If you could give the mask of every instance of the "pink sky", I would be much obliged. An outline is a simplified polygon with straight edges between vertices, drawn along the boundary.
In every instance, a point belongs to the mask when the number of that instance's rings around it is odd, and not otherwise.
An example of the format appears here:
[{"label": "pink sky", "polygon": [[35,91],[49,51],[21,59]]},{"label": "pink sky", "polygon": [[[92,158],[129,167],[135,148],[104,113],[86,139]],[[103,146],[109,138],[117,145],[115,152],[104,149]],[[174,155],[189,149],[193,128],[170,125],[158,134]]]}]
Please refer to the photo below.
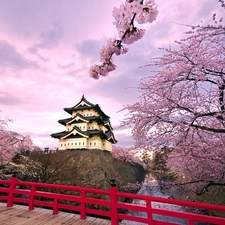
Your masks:
[{"label": "pink sky", "polygon": [[186,1],[178,0],[155,0],[158,6],[159,14],[155,22],[146,26],[147,32],[143,39],[128,47],[130,51],[125,55],[114,59],[118,68],[107,77],[94,80],[89,77],[89,69],[92,64],[99,63],[99,52],[102,46],[112,37],[117,37],[117,30],[113,24],[112,9],[120,5],[121,0],[87,0],[83,1],[63,0],[59,1],[53,0],[22,0],[18,1],[0,0],[0,103],[1,117],[6,117],[14,120],[8,128],[24,135],[29,135],[36,145],[43,147],[56,148],[58,141],[50,137],[51,133],[61,132],[65,128],[56,121],[70,117],[62,108],[73,106],[79,102],[83,94],[87,100],[95,104],[99,104],[102,110],[111,117],[111,123],[114,128],[114,133],[119,145],[124,146],[132,145],[131,132],[127,129],[117,129],[126,112],[119,112],[124,106],[137,100],[139,93],[134,87],[139,83],[140,79],[150,74],[151,68],[138,68],[150,62],[150,58],[162,54],[157,48],[174,45],[174,41],[184,37],[183,33],[187,28],[177,24],[185,24],[196,25],[201,23],[208,24],[214,12],[224,15],[219,3],[214,0],[203,0],[199,1],[193,0]]}]

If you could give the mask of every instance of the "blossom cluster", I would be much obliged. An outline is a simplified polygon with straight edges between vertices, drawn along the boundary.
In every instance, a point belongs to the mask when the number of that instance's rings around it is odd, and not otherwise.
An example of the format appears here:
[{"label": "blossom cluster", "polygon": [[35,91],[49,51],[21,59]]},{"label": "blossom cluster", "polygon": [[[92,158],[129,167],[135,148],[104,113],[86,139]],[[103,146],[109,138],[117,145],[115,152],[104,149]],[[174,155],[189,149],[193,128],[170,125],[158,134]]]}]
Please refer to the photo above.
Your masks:
[{"label": "blossom cluster", "polygon": [[121,41],[114,39],[111,40],[110,39],[105,47],[104,45],[100,53],[102,64],[103,65],[93,65],[90,69],[90,76],[95,79],[98,79],[100,75],[105,76],[110,72],[116,69],[116,65],[113,63],[112,56],[114,54],[118,55],[123,54],[125,54],[128,50],[128,49],[122,46]]},{"label": "blossom cluster", "polygon": [[113,16],[115,20],[114,25],[115,23],[116,27],[119,31],[123,31],[125,32],[130,29],[133,25],[134,20],[138,22],[140,24],[147,23],[151,23],[156,19],[158,12],[158,11],[153,0],[149,0],[144,3],[143,1],[138,0],[135,0],[131,1],[126,1],[125,4],[121,4],[120,8],[114,8],[113,12]]},{"label": "blossom cluster", "polygon": [[145,29],[140,29],[134,28],[134,29],[130,31],[124,36],[123,41],[124,44],[132,44],[136,41],[137,41],[143,37],[145,33]]},{"label": "blossom cluster", "polygon": [[116,69],[116,65],[115,64],[114,65],[111,61],[107,63],[103,63],[102,65],[94,65],[91,67],[89,73],[90,71],[90,76],[95,79],[97,79],[101,76],[99,75],[105,76],[109,73],[107,72],[110,72]]},{"label": "blossom cluster", "polygon": [[147,23],[152,23],[156,19],[158,12],[157,8],[155,4],[154,0],[126,0],[124,4],[121,4],[119,8],[114,8],[113,13],[112,13],[115,20],[114,23],[119,33],[120,40],[115,39],[109,40],[106,46],[103,47],[100,53],[101,60],[102,64],[100,65],[95,65],[90,68],[90,76],[95,79],[99,79],[100,75],[105,76],[110,72],[116,68],[112,61],[113,54],[118,55],[127,53],[128,49],[121,44],[132,44],[143,37],[146,30],[137,28],[134,23],[135,21],[140,24]]}]

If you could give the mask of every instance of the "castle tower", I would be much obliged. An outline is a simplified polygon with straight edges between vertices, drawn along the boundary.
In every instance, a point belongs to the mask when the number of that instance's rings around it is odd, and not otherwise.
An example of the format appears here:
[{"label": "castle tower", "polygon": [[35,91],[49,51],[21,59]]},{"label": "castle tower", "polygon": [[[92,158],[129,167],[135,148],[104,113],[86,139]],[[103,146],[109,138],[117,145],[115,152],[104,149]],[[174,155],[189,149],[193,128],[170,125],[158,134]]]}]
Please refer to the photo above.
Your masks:
[{"label": "castle tower", "polygon": [[70,118],[64,119],[57,121],[61,124],[65,126],[65,131],[60,132],[51,134],[52,137],[59,139],[59,143],[58,148],[59,150],[80,149],[96,149],[112,151],[112,144],[115,144],[117,142],[112,131],[113,129],[110,123],[110,117],[105,114],[101,109],[98,104],[93,104],[86,100],[83,95],[79,103],[73,107],[69,108],[64,108],[64,110],[72,116]]}]

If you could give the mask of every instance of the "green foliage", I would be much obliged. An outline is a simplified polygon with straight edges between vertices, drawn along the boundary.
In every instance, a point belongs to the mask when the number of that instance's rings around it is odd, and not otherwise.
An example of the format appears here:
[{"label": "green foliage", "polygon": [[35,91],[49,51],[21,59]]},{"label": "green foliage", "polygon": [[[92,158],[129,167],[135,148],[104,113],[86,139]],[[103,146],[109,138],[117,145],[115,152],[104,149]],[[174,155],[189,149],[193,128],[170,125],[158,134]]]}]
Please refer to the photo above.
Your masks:
[{"label": "green foliage", "polygon": [[151,162],[151,157],[148,151],[146,151],[148,150],[144,151],[141,157],[141,160],[144,164],[148,166]]},{"label": "green foliage", "polygon": [[150,172],[152,172],[157,179],[157,180],[162,181],[173,181],[175,180],[177,176],[176,174],[171,172],[169,167],[167,166],[168,154],[170,153],[170,149],[166,147],[164,147],[157,151],[153,159],[152,167],[150,168]]},{"label": "green foliage", "polygon": [[[203,202],[211,204],[214,204],[225,205],[225,187],[223,186],[212,186],[209,191],[206,192],[200,196],[198,196],[197,201]],[[225,212],[214,211],[210,210],[212,211],[207,211],[207,214],[214,216],[225,217]]]},{"label": "green foliage", "polygon": [[46,154],[42,151],[32,151],[27,157],[21,154],[17,154],[12,161],[11,166],[7,171],[17,171],[18,177],[20,180],[44,182],[45,183],[56,183],[96,188],[109,189],[110,185],[110,179],[115,178],[119,190],[125,191],[125,187],[129,183],[143,182],[145,174],[144,168],[140,165],[133,163],[124,162],[113,158],[111,152],[92,149],[94,150],[76,150],[58,151],[55,153],[50,153]]},{"label": "green foliage", "polygon": [[21,159],[21,154],[19,153],[17,153],[12,159],[11,161],[14,163],[20,163]]}]

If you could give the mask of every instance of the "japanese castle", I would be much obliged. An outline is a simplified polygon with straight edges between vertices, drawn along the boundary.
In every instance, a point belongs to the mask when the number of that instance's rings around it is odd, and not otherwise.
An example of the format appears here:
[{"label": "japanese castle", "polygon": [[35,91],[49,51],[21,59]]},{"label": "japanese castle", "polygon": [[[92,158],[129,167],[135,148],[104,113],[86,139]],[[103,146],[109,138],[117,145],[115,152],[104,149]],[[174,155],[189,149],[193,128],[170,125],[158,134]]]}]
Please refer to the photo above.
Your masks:
[{"label": "japanese castle", "polygon": [[112,151],[112,144],[118,143],[117,142],[112,131],[113,129],[110,123],[110,117],[105,114],[101,109],[98,104],[93,104],[86,100],[83,95],[79,103],[73,107],[69,108],[65,108],[63,109],[72,116],[69,118],[59,120],[58,122],[64,126],[65,126],[65,131],[60,132],[51,134],[52,137],[59,139],[58,150],[86,149],[96,149],[103,150]]}]

